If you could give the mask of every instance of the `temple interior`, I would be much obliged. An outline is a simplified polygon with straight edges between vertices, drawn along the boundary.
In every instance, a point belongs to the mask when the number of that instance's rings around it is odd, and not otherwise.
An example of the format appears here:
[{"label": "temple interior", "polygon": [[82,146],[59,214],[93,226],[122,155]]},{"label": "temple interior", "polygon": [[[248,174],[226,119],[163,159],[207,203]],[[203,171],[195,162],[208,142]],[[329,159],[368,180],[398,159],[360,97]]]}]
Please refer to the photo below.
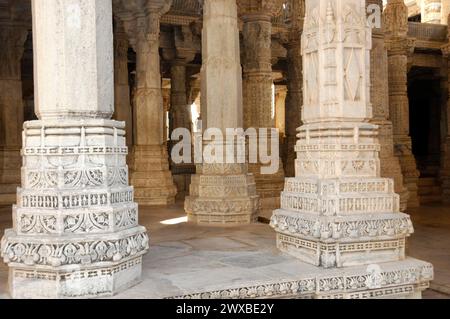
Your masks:
[{"label": "temple interior", "polygon": [[[0,0],[0,232],[2,236],[0,272],[0,298],[389,298],[450,298],[450,27],[450,0],[270,0],[73,0],[68,3],[55,0]],[[177,134],[183,128],[192,142],[207,129],[277,129],[278,168],[265,175],[262,161],[239,163],[196,163],[192,145]],[[173,150],[180,145],[191,161],[179,163]],[[224,140],[201,144],[222,148]]]}]

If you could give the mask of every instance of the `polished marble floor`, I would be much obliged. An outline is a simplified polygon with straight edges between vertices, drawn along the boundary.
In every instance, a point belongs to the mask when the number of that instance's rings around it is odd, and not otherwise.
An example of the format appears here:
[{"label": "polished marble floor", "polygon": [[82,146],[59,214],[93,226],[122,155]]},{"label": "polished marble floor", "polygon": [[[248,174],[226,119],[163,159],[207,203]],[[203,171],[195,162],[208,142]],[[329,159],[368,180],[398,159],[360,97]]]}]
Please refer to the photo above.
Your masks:
[{"label": "polished marble floor", "polygon": [[[299,271],[306,273],[314,271],[312,267],[298,262],[280,253],[275,246],[275,235],[268,225],[262,223],[244,227],[232,228],[215,228],[199,227],[185,222],[183,209],[181,203],[168,208],[155,208],[143,207],[140,211],[141,224],[149,230],[152,244],[150,251],[144,258],[143,282],[114,298],[161,298],[182,295],[201,290],[212,291],[226,285],[243,286],[261,282],[294,278]],[[450,298],[450,234],[450,206],[429,206],[409,211],[415,224],[416,232],[409,242],[408,253],[412,257],[431,262],[435,267],[435,280],[432,284],[432,290],[426,291],[423,298]],[[7,287],[7,267],[0,263],[0,298],[8,298]],[[10,207],[0,208],[0,231],[11,226]]]}]

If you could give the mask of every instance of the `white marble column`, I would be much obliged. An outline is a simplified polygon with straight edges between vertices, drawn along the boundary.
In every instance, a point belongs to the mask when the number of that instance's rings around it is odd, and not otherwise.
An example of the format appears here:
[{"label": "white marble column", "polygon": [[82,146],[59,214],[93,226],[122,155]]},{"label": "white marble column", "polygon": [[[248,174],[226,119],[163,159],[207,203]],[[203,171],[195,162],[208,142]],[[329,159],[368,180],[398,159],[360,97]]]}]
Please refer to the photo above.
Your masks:
[{"label": "white marble column", "polygon": [[[304,105],[302,115],[304,124],[299,130],[297,146],[296,177],[288,179],[282,197],[282,208],[274,213],[271,224],[276,231],[278,248],[306,263],[323,268],[346,268],[346,279],[366,270],[368,265],[376,264],[381,274],[383,267],[393,267],[399,271],[400,281],[405,279],[410,268],[423,267],[421,262],[411,260],[405,263],[405,239],[414,231],[409,216],[399,212],[399,197],[394,191],[393,180],[380,177],[378,127],[368,122],[373,117],[370,93],[370,69],[371,31],[366,22],[365,0],[306,0],[306,13],[302,43],[302,51],[304,70]],[[423,289],[420,285],[422,279],[429,281],[430,277],[416,279],[412,294]],[[366,281],[358,289],[365,289],[370,288],[370,282]],[[320,278],[320,268],[316,268],[317,273]],[[379,281],[380,288],[386,283]]]},{"label": "white marble column", "polygon": [[36,113],[39,120],[25,123],[23,135],[23,151],[22,186],[18,191],[17,205],[14,209],[14,228],[6,231],[1,243],[1,253],[5,262],[10,266],[9,279],[11,296],[15,298],[80,298],[110,296],[137,283],[141,275],[142,256],[148,249],[148,238],[145,228],[138,226],[138,209],[133,200],[133,188],[128,185],[128,171],[126,159],[125,123],[110,120],[114,110],[112,7],[110,0],[74,0],[70,1],[48,0],[32,0]]},{"label": "white marble column", "polygon": [[0,54],[0,205],[12,205],[15,201],[17,188],[20,183],[20,169],[21,161],[20,150],[22,142],[21,135],[24,118],[24,110],[22,89],[21,64],[25,43],[28,33],[28,24],[24,21],[18,21],[12,16],[0,17],[0,41],[1,45]]},{"label": "white marble column", "polygon": [[164,118],[163,101],[161,84],[160,59],[160,19],[170,8],[171,0],[156,0],[134,1],[122,0],[116,13],[123,21],[132,46],[136,53],[136,68],[137,80],[134,104],[134,144],[131,156],[131,182],[135,189],[136,200],[141,205],[153,206],[158,205],[168,205],[175,203],[176,188],[174,184],[172,175],[169,169],[169,161],[166,142],[164,138]]},{"label": "white marble column", "polygon": [[[203,8],[203,51],[201,107],[202,111],[203,128],[217,128],[225,134],[227,128],[243,128],[242,83],[242,72],[240,62],[239,33],[238,29],[237,6],[235,0],[205,0]],[[193,176],[190,192],[190,197],[186,198],[185,208],[190,221],[208,225],[232,225],[247,224],[256,220],[259,207],[259,198],[256,194],[255,184],[253,176],[247,173],[247,164],[227,164],[217,163],[198,166],[197,175]],[[217,140],[206,144],[211,144],[217,147],[224,147],[224,141]]]}]

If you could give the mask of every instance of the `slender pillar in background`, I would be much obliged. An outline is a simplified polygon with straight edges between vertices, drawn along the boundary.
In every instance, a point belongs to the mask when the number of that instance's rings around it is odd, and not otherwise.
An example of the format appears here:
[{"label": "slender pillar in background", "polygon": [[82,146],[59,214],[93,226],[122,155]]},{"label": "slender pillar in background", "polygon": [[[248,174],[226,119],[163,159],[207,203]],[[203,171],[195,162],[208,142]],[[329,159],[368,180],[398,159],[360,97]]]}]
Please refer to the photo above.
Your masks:
[{"label": "slender pillar in background", "polygon": [[170,170],[167,146],[164,136],[164,117],[163,100],[161,83],[160,60],[160,17],[169,10],[172,0],[147,0],[139,2],[132,2],[123,0],[117,7],[117,15],[123,22],[131,44],[136,53],[136,72],[137,76],[136,91],[134,99],[134,143],[131,158],[131,182],[135,189],[136,200],[141,205],[148,206],[167,205],[175,203],[176,190]]},{"label": "slender pillar in background", "polygon": [[[263,0],[238,0],[239,13],[243,21],[243,96],[244,128],[267,129],[275,128],[275,120],[273,112],[273,86],[272,63],[272,25],[271,18],[282,13],[283,5],[283,0],[277,0],[267,1]],[[261,198],[262,210],[270,211],[280,207],[280,194],[284,185],[284,172],[282,160],[278,159],[280,164],[276,174],[261,174],[262,163],[249,164],[249,171],[254,175],[258,194]]]},{"label": "slender pillar in background", "polygon": [[[373,116],[371,123],[379,126],[379,140],[381,148],[380,152],[381,172],[381,177],[394,178],[395,192],[400,195],[400,211],[406,211],[409,195],[408,190],[404,185],[402,172],[398,158],[394,155],[393,132],[393,128],[389,113],[389,84],[386,80],[388,77],[388,57],[385,42],[385,36],[382,28],[372,28],[372,35],[371,66],[371,101],[373,109]],[[365,5],[378,5],[379,8],[383,8],[382,4],[382,0],[367,0]]]},{"label": "slender pillar in background", "polygon": [[[205,0],[203,10],[203,60],[201,82],[202,87],[201,101],[203,128],[218,128],[225,136],[227,128],[243,128],[242,83],[242,73],[240,61],[239,34],[236,2],[228,0]],[[233,225],[248,224],[256,221],[259,208],[259,198],[256,193],[256,189],[253,175],[247,173],[247,164],[233,163],[226,163],[222,157],[219,163],[205,163],[197,167],[197,174],[193,176],[190,191],[190,196],[186,198],[185,209],[191,222],[208,225]],[[212,142],[205,141],[205,147],[213,147],[222,149],[226,146],[226,142],[217,137]]]},{"label": "slender pillar in background", "polygon": [[409,110],[409,102],[407,90],[408,72],[408,53],[410,49],[407,36],[408,26],[408,11],[406,6],[402,0],[388,0],[388,2],[383,15],[384,19],[385,41],[388,52],[389,96],[390,116],[393,126],[394,147],[395,155],[399,158],[403,176],[404,184],[407,188],[409,193],[408,204],[408,208],[419,207],[418,192],[418,184],[419,172],[417,169],[416,161],[412,151],[412,143],[410,135]]}]

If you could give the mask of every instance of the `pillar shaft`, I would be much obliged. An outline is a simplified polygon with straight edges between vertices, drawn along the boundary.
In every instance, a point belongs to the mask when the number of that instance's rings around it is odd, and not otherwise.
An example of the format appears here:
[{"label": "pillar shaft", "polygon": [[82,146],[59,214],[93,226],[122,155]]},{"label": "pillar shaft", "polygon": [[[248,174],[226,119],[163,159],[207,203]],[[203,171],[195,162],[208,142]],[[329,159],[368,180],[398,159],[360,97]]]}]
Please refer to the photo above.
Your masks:
[{"label": "pillar shaft", "polygon": [[122,23],[119,19],[115,19],[116,25],[114,32],[114,67],[115,89],[115,118],[119,121],[124,121],[126,125],[127,146],[131,148],[133,144],[133,135],[132,131],[133,125],[133,113],[131,107],[128,64],[128,56],[129,42]]},{"label": "pillar shaft", "polygon": [[[227,128],[243,128],[242,87],[237,10],[236,2],[228,0],[205,0],[203,10],[203,60],[201,82],[202,89],[201,101],[203,128],[218,128],[225,134]],[[232,225],[247,224],[255,221],[259,207],[259,198],[256,194],[254,179],[252,175],[247,173],[247,168],[246,164],[231,163],[227,164],[223,161],[219,163],[205,163],[197,167],[197,175],[193,176],[190,192],[190,196],[186,200],[185,207],[190,221],[208,225]],[[206,146],[225,147],[224,141],[217,140],[209,142],[205,142]]]},{"label": "pillar shaft", "polygon": [[172,123],[172,129],[181,128],[186,128],[191,130],[191,124],[192,120],[191,118],[190,109],[187,101],[186,82],[186,67],[184,64],[175,62],[171,67],[171,93]]},{"label": "pillar shaft", "polygon": [[124,123],[109,120],[114,110],[112,10],[111,0],[74,0],[70,1],[48,0],[32,0],[36,110],[39,120],[25,123],[23,135],[23,152],[22,184],[18,191],[18,200],[14,210],[14,229],[7,230],[1,242],[1,255],[10,267],[9,278],[11,296],[15,298],[82,298],[110,296],[130,287],[140,280],[142,256],[148,249],[148,238],[145,228],[138,225],[138,208],[133,199],[133,188],[128,185],[128,175]]},{"label": "pillar shaft", "polygon": [[416,161],[412,152],[412,143],[409,130],[409,101],[407,91],[408,53],[409,48],[407,36],[408,26],[408,17],[406,5],[400,0],[389,0],[384,13],[384,21],[386,33],[386,43],[388,51],[389,93],[390,117],[393,124],[393,131],[395,155],[399,158],[405,185],[409,191],[408,208],[417,207],[419,204],[417,192],[417,188],[419,173],[416,165]]},{"label": "pillar shaft", "polygon": [[[190,107],[188,103],[188,97],[186,83],[186,64],[182,61],[174,61],[171,67],[171,117],[172,121],[171,126],[171,132],[176,129],[183,128],[189,130],[192,137],[192,119]],[[171,165],[171,170],[174,177],[174,181],[177,187],[179,197],[184,198],[188,192],[192,173],[195,174],[195,165],[193,162],[189,163],[176,164],[172,162]],[[192,144],[187,141],[182,141],[185,143],[185,147],[192,150]],[[181,142],[176,140],[172,140],[173,144]],[[192,155],[191,158],[193,160]]]}]

